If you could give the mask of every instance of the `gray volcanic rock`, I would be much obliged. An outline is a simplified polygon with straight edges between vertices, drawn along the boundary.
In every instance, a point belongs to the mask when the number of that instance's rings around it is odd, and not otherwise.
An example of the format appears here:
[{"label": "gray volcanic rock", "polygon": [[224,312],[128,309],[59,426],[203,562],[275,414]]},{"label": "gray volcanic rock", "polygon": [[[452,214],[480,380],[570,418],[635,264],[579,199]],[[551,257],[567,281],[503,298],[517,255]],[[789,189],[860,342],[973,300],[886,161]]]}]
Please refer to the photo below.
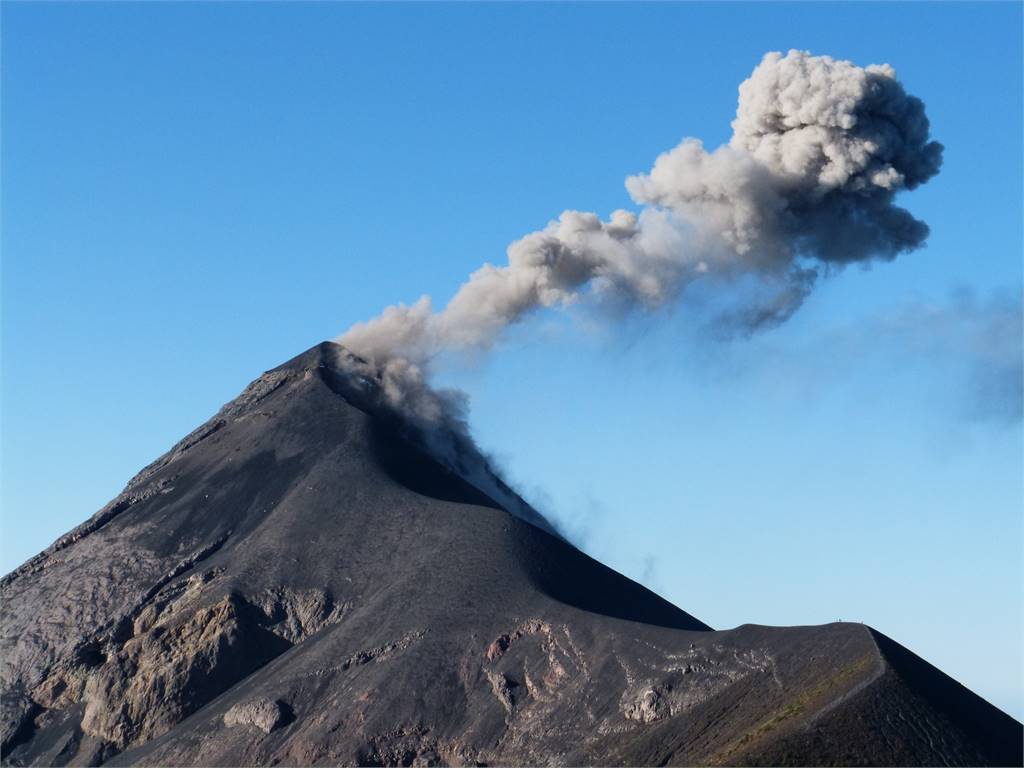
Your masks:
[{"label": "gray volcanic rock", "polygon": [[1021,764],[1021,725],[894,642],[860,624],[781,628],[747,625],[719,632],[568,545],[538,514],[503,490],[506,509],[426,452],[424,437],[383,405],[375,382],[346,374],[346,350],[326,342],[259,378],[214,417],[134,478],[111,504],[1,581],[3,602],[0,629],[3,761],[7,765],[490,764]]},{"label": "gray volcanic rock", "polygon": [[249,701],[235,705],[224,714],[224,723],[229,727],[237,725],[254,725],[265,733],[269,733],[284,722],[286,718],[285,706],[279,701],[272,701],[265,697],[258,697]]}]

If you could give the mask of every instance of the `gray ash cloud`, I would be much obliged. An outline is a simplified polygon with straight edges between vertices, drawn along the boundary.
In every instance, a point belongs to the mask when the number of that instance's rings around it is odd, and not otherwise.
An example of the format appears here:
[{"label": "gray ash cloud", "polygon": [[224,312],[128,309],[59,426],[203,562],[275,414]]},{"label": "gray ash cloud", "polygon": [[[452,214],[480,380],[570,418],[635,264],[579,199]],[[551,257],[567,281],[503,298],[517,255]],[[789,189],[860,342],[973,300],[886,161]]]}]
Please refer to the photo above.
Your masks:
[{"label": "gray ash cloud", "polygon": [[390,306],[377,317],[348,329],[338,340],[378,369],[393,403],[421,420],[437,420],[452,405],[461,414],[462,403],[450,393],[434,393],[427,385],[432,359],[445,352],[488,351],[508,327],[540,309],[566,307],[583,302],[651,311],[676,302],[691,283],[725,284],[752,277],[774,287],[766,302],[763,296],[722,321],[747,332],[785,322],[813,290],[820,271],[833,272],[848,264],[890,259],[924,245],[929,227],[895,203],[898,194],[928,181],[941,167],[943,146],[931,139],[923,102],[906,92],[889,65],[860,66],[827,57],[794,51],[767,54],[740,88],[731,141],[711,151],[691,137],[657,158],[650,172],[629,177],[625,185],[639,210],[616,210],[605,220],[595,213],[567,210],[541,230],[530,233],[509,246],[505,265],[484,264],[471,275],[445,307],[436,309],[427,295],[412,304]]}]

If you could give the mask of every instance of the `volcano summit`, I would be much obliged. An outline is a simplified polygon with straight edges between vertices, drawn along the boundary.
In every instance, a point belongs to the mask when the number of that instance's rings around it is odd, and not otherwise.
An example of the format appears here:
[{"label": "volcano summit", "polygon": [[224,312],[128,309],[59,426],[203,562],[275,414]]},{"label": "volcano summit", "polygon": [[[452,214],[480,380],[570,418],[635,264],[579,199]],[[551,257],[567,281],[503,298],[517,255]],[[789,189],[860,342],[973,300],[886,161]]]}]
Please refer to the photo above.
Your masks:
[{"label": "volcano summit", "polygon": [[1021,765],[1022,726],[892,640],[859,623],[785,628],[748,625],[719,632],[577,550],[494,476],[468,443],[452,462],[436,459],[428,436],[387,408],[374,378],[353,376],[341,346],[325,342],[260,377],[214,417],[137,475],[109,505],[2,580],[3,763],[10,765],[291,765],[984,764]]}]

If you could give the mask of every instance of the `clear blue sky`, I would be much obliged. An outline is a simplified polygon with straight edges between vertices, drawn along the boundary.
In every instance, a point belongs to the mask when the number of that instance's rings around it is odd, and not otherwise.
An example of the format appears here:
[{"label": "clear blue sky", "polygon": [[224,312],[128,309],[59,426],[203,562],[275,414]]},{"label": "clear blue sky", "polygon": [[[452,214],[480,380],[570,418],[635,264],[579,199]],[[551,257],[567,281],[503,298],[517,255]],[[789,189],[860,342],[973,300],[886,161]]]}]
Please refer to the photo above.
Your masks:
[{"label": "clear blue sky", "polygon": [[391,304],[429,294],[442,304],[481,261],[503,261],[506,244],[570,207],[606,213],[630,203],[622,183],[688,134],[714,146],[728,138],[739,85],[766,51],[800,48],[866,63],[891,62],[910,91],[923,98],[947,157],[942,173],[903,202],[933,229],[928,248],[869,270],[851,269],[826,281],[788,325],[748,340],[715,341],[687,308],[607,327],[584,315],[543,315],[512,334],[490,363],[443,373],[471,393],[473,431],[519,487],[593,553],[716,627],[862,620],[897,639],[1018,718],[1022,717],[1022,437],[1020,420],[1006,409],[1006,374],[1019,364],[1022,210],[1021,4],[696,5],[32,4],[2,4],[3,568],[7,572],[104,504],[135,473],[266,369]]}]

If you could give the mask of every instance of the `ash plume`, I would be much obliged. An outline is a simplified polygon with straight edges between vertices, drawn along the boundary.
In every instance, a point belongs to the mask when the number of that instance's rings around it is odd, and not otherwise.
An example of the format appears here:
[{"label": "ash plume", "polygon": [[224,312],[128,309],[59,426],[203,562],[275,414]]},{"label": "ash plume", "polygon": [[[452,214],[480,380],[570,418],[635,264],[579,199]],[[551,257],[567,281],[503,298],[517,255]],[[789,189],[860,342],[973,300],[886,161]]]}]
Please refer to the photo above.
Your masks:
[{"label": "ash plume", "polygon": [[626,178],[626,187],[639,211],[616,210],[605,220],[595,213],[567,210],[545,227],[509,245],[506,265],[485,264],[473,273],[444,308],[436,310],[427,295],[412,304],[387,307],[378,317],[351,327],[338,341],[364,359],[382,381],[390,402],[424,424],[447,419],[462,423],[462,400],[427,387],[431,361],[442,352],[488,351],[508,327],[536,310],[613,299],[615,304],[649,312],[677,300],[694,280],[722,283],[753,277],[775,287],[769,302],[745,308],[727,321],[752,330],[785,322],[809,295],[818,277],[852,263],[888,259],[923,246],[929,227],[895,204],[897,194],[926,182],[940,170],[943,145],[931,140],[923,102],[906,92],[889,65],[857,66],[849,62],[792,50],[788,54],[768,53],[741,87],[731,141],[709,152],[698,139],[688,138],[656,159],[650,172]]}]

